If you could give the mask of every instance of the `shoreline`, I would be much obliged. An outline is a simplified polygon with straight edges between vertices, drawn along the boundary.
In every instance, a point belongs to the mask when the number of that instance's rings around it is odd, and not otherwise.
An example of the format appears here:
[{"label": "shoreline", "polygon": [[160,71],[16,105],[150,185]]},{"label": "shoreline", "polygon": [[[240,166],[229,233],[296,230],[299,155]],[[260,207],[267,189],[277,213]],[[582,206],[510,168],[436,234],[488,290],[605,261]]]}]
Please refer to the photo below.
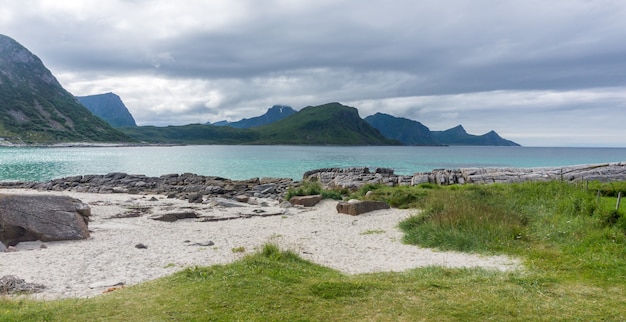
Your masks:
[{"label": "shoreline", "polygon": [[[28,296],[35,299],[82,298],[100,295],[110,287],[129,286],[172,274],[187,267],[227,264],[255,251],[267,243],[276,243],[280,248],[293,250],[303,258],[348,274],[379,272],[397,272],[425,266],[466,267],[478,267],[503,271],[517,270],[522,266],[519,260],[505,256],[484,256],[454,252],[440,252],[401,243],[402,235],[397,223],[417,211],[393,209],[373,211],[356,217],[336,213],[336,201],[326,200],[311,208],[293,207],[280,209],[278,200],[256,198],[254,204],[237,207],[228,207],[215,203],[190,204],[187,200],[169,199],[162,195],[103,194],[67,191],[41,191],[25,189],[1,189],[0,194],[47,194],[64,195],[79,199],[91,207],[90,239],[71,241],[18,243],[16,252],[0,253],[0,276],[15,275],[27,282],[45,285],[43,292]],[[176,211],[194,211],[201,215],[200,219],[185,219],[172,222],[155,221],[149,216]],[[256,211],[271,213],[280,212],[279,216],[257,217],[244,217],[234,220],[206,222],[201,218],[239,215]],[[135,218],[120,216],[134,209],[148,209]],[[136,248],[141,243],[147,248]]]}]

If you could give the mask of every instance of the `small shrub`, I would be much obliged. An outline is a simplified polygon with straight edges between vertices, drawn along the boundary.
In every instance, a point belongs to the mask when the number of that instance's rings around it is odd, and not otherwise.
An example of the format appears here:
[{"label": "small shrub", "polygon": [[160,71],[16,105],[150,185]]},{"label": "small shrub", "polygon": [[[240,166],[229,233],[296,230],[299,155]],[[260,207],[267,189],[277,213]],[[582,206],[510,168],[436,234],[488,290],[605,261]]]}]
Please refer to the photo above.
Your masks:
[{"label": "small shrub", "polygon": [[245,252],[245,247],[241,246],[239,247],[235,247],[230,250],[234,253],[241,253]]}]

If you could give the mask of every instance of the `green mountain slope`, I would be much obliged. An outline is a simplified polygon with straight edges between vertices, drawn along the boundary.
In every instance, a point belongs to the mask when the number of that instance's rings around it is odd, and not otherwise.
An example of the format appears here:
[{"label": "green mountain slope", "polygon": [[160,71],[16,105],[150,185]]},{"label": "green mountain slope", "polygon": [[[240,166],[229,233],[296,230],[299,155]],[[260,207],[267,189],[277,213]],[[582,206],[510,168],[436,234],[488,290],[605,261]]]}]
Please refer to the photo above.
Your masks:
[{"label": "green mountain slope", "polygon": [[330,103],[325,105],[305,107],[297,113],[284,119],[257,129],[261,135],[261,143],[267,144],[325,145],[399,145],[398,141],[386,138],[377,130],[361,119],[356,108],[345,106],[338,103]]},{"label": "green mountain slope", "polygon": [[279,121],[260,127],[249,129],[238,129],[227,126],[220,126],[199,124],[162,127],[146,126],[122,128],[125,133],[138,141],[150,143],[214,144],[268,144],[315,145],[400,145],[398,141],[385,138],[376,130],[359,117],[358,112],[355,108],[344,106],[338,103],[332,103],[320,106],[309,106],[294,114]]},{"label": "green mountain slope", "polygon": [[17,42],[9,37],[0,34],[0,137],[7,141],[15,143],[95,142],[114,142],[129,141],[128,137],[94,115],[83,106],[68,92],[63,88],[52,74],[43,64],[41,60]]},{"label": "green mountain slope", "polygon": [[385,137],[395,139],[406,145],[424,145],[428,146],[435,145],[441,145],[433,137],[429,128],[417,121],[396,117],[382,113],[376,113],[365,118],[364,120],[369,124],[380,131]]},{"label": "green mountain slope", "polygon": [[218,126],[202,124],[189,124],[191,125],[162,127],[148,126],[128,127],[119,129],[129,136],[140,142],[162,144],[251,144],[259,140],[259,134],[251,130],[234,128],[225,126]]}]

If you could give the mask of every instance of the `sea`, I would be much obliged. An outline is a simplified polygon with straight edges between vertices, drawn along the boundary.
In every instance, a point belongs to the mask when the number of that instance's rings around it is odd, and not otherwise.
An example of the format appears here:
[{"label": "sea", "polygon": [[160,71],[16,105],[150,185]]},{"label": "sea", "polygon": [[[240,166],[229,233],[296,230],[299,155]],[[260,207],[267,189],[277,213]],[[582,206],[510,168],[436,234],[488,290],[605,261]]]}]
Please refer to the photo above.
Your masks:
[{"label": "sea", "polygon": [[177,173],[192,173],[209,176],[216,176],[236,180],[243,180],[257,177],[288,178],[300,180],[306,171],[323,168],[351,167],[390,168],[400,175],[407,175],[444,168],[449,169],[469,167],[553,167],[582,164],[589,164],[626,161],[626,148],[534,147],[496,147],[438,146],[434,147],[412,146],[278,146],[252,145],[187,145],[183,146],[119,146],[97,147],[0,147],[0,181],[35,181],[42,182],[58,178],[81,175],[119,172],[152,176]]}]

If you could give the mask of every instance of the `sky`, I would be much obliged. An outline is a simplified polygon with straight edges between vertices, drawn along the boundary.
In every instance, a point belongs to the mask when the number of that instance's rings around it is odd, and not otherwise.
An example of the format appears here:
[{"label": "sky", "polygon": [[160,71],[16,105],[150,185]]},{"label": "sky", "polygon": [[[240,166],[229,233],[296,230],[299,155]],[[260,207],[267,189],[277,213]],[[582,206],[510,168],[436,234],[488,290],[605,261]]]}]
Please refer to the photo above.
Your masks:
[{"label": "sky", "polygon": [[315,0],[168,0],[32,0],[26,1],[0,0],[0,33],[13,38],[38,56],[70,93],[80,96],[113,92],[120,96],[139,125],[176,125],[248,118],[261,115],[275,103],[300,108],[334,102],[356,107],[363,118],[378,112],[419,121],[432,130],[444,130],[462,124],[470,134],[483,134],[491,130],[524,146],[571,146],[626,147],[626,0]]}]

